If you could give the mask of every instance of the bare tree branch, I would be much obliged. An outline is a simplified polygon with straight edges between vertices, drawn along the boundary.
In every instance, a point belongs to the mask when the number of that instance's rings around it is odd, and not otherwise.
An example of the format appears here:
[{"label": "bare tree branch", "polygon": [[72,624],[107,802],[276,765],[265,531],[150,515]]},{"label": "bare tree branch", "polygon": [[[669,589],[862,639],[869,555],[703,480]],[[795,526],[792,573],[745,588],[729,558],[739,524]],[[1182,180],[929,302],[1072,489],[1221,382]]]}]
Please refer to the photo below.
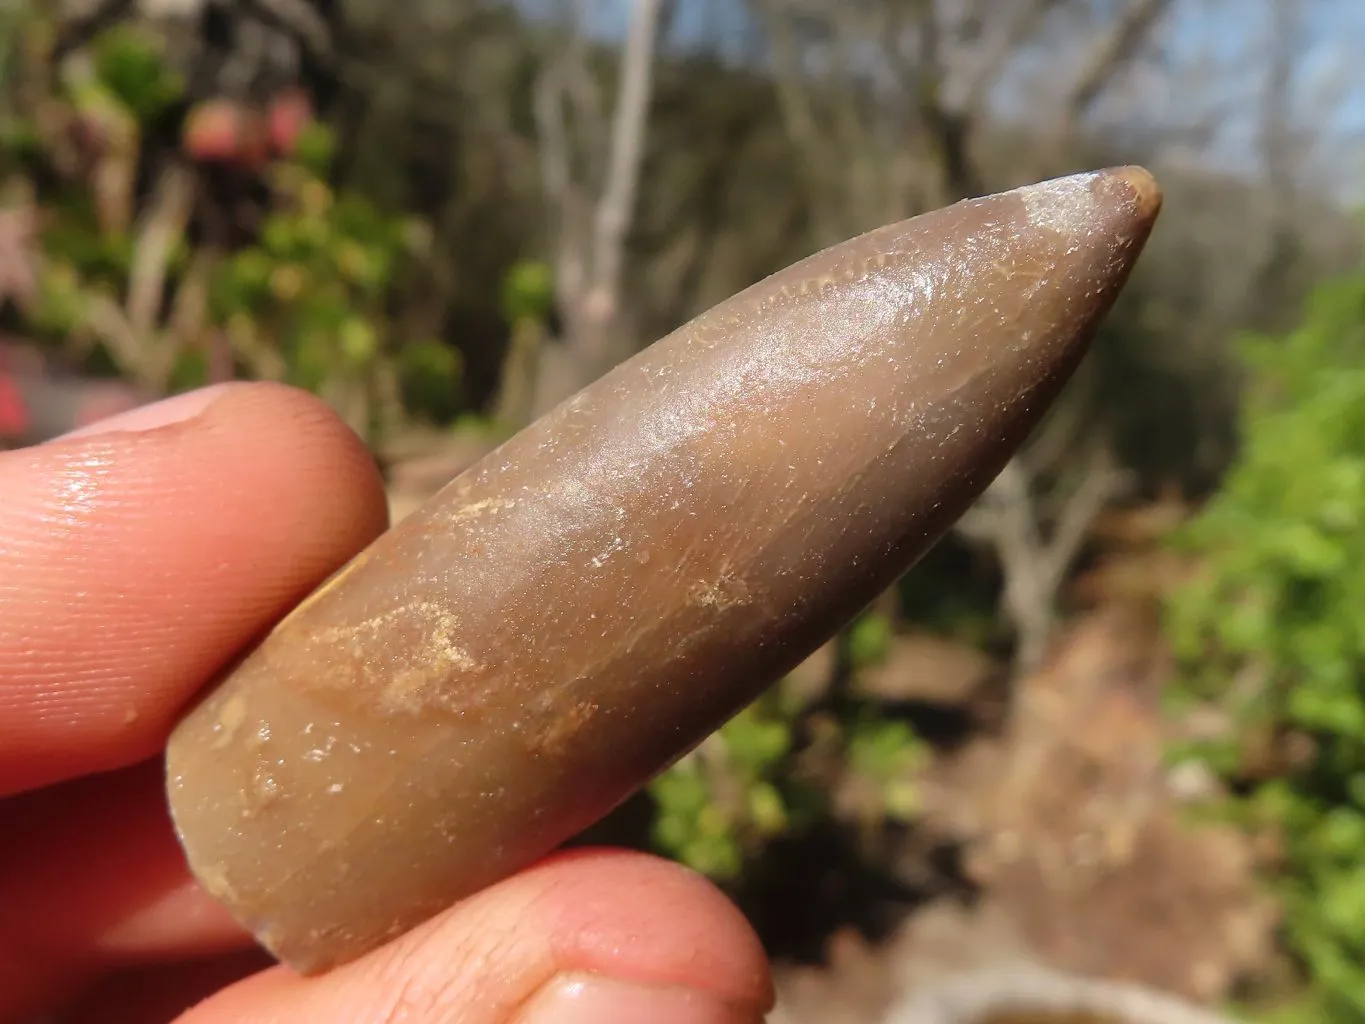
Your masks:
[{"label": "bare tree branch", "polygon": [[1098,42],[1075,80],[1063,105],[1061,134],[1070,135],[1089,113],[1102,92],[1144,44],[1157,23],[1171,8],[1173,0],[1131,0],[1108,33]]},{"label": "bare tree branch", "polygon": [[1129,476],[1115,467],[1109,445],[1096,441],[1077,483],[1063,494],[1061,505],[1048,531],[1028,467],[1020,457],[1011,461],[957,526],[957,533],[969,539],[990,545],[998,555],[1005,580],[1003,609],[1017,632],[1016,665],[1025,670],[1035,668],[1045,655],[1054,625],[1058,593],[1095,520],[1107,504],[1129,486]]},{"label": "bare tree branch", "polygon": [[818,244],[831,244],[844,234],[842,225],[829,216],[827,204],[821,200],[837,190],[842,168],[838,167],[842,147],[832,146],[820,127],[802,69],[790,13],[780,10],[776,0],[762,0],[761,9],[765,16],[775,64],[775,84],[778,102],[788,134],[796,149],[802,170],[809,183]]},{"label": "bare tree branch", "polygon": [[151,336],[162,306],[169,260],[176,241],[183,238],[192,216],[195,194],[195,175],[187,168],[175,162],[160,177],[137,239],[130,271],[127,307],[130,328],[139,335]]},{"label": "bare tree branch", "polygon": [[1231,1019],[1143,986],[1088,978],[1031,966],[1015,968],[979,969],[918,990],[884,1015],[885,1024],[979,1024],[998,1019],[1104,1020],[1119,1024],[1232,1024]]},{"label": "bare tree branch", "polygon": [[1255,294],[1263,317],[1268,319],[1283,307],[1283,278],[1285,267],[1292,259],[1296,236],[1293,220],[1298,190],[1296,155],[1298,151],[1292,105],[1292,88],[1301,42],[1300,16],[1291,0],[1272,0],[1269,19],[1267,72],[1263,88],[1260,133],[1261,156],[1271,204],[1265,253],[1256,276]]},{"label": "bare tree branch", "polygon": [[[598,99],[585,40],[586,0],[574,0],[570,42],[543,72],[536,85],[534,101],[542,184],[552,223],[556,295],[564,323],[563,346],[543,350],[534,372],[539,376],[531,411],[542,410],[595,378],[629,353],[620,299],[626,245],[635,212],[653,89],[653,68],[663,0],[632,0],[626,35],[621,48],[619,81],[606,148],[606,159],[598,174]],[[502,389],[509,394],[521,392],[521,386],[507,376],[527,360],[510,355],[504,366]]]},{"label": "bare tree branch", "polygon": [[267,23],[290,36],[316,58],[324,59],[332,55],[332,44],[330,28],[321,14],[307,0],[239,0],[246,7]]},{"label": "bare tree branch", "polygon": [[581,291],[586,275],[581,246],[578,242],[578,197],[573,180],[569,137],[565,121],[563,67],[553,65],[544,71],[535,85],[534,104],[541,171],[541,185],[547,201],[546,206],[553,223],[552,232],[557,238],[554,260],[556,288],[562,302],[569,302]]},{"label": "bare tree branch", "polygon": [[960,96],[952,93],[945,96],[945,100],[966,117],[975,118],[983,112],[990,90],[996,85],[1012,57],[1034,36],[1048,13],[1063,0],[1030,0],[1020,7],[1013,18],[999,17],[999,6],[995,8],[997,16],[991,24],[1004,23],[1004,27],[990,34],[990,42],[975,62],[971,75],[958,76],[963,83],[960,89]]},{"label": "bare tree branch", "polygon": [[1116,466],[1110,445],[1098,442],[1094,447],[1077,485],[1065,498],[1046,548],[1046,557],[1043,563],[1043,582],[1049,595],[1055,596],[1082,547],[1094,521],[1107,505],[1131,484],[1130,476]]},{"label": "bare tree branch", "polygon": [[919,31],[921,42],[919,86],[917,92],[921,116],[933,142],[941,179],[940,204],[968,197],[980,192],[980,179],[969,154],[971,119],[964,111],[950,109],[945,102],[945,60],[935,4],[921,4]]},{"label": "bare tree branch", "polygon": [[572,27],[561,65],[567,98],[575,119],[575,134],[581,143],[578,155],[583,168],[584,179],[591,182],[600,182],[604,175],[604,161],[610,145],[604,101],[599,83],[593,74],[590,62],[587,27],[593,0],[572,0]]},{"label": "bare tree branch", "polygon": [[595,288],[613,311],[617,301],[626,232],[635,207],[652,86],[652,72],[661,0],[634,0],[622,62],[621,80],[613,125],[607,176],[596,211],[593,262]]},{"label": "bare tree branch", "polygon": [[59,15],[57,35],[53,52],[54,59],[59,61],[132,12],[138,0],[101,0],[75,12],[66,11]]}]

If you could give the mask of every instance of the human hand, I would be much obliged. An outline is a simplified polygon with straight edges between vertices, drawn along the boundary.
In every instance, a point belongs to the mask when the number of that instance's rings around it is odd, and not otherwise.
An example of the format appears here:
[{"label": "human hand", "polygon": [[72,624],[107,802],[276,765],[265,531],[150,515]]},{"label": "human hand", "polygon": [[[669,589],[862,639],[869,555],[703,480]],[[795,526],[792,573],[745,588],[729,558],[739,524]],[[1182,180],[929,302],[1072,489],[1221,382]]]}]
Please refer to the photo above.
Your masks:
[{"label": "human hand", "polygon": [[303,978],[253,952],[250,937],[192,882],[165,807],[160,752],[177,715],[239,652],[386,526],[382,483],[362,445],[324,405],[304,393],[270,384],[230,384],[144,407],[43,446],[0,453],[0,1021],[47,1014],[64,1024],[267,1022],[369,1022],[739,1024],[760,1020],[773,999],[764,953],[741,914],[708,883],[679,866],[632,852],[584,851],[558,855],[459,904],[388,946],[321,977]]}]

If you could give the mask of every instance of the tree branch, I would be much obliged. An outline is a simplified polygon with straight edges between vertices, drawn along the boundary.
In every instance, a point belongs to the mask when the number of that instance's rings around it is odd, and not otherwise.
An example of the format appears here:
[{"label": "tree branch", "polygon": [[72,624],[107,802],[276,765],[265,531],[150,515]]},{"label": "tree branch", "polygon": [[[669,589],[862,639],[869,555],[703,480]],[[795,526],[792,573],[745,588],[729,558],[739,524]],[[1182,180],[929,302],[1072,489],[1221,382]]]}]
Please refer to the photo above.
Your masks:
[{"label": "tree branch", "polygon": [[1172,0],[1131,0],[1110,31],[1096,46],[1073,84],[1063,105],[1063,135],[1068,137],[1090,112],[1095,102],[1112,79],[1135,55],[1159,20],[1172,7]]},{"label": "tree branch", "polygon": [[829,245],[844,234],[827,213],[827,195],[841,175],[839,147],[831,145],[816,118],[810,90],[805,85],[806,76],[802,73],[791,15],[780,12],[776,0],[762,0],[761,7],[767,23],[774,58],[776,95],[788,137],[795,146],[802,170],[807,181],[818,242]]},{"label": "tree branch", "polygon": [[998,1019],[1095,1019],[1121,1024],[1234,1024],[1230,1019],[1144,986],[1086,978],[1039,967],[979,969],[918,990],[886,1014],[886,1024],[979,1024]]},{"label": "tree branch", "polygon": [[949,95],[944,99],[971,120],[979,117],[985,106],[990,91],[999,81],[1011,57],[1034,36],[1048,13],[1060,4],[1061,0],[1030,0],[1005,27],[992,34],[991,43],[977,61],[971,75],[965,78],[960,97]]},{"label": "tree branch", "polygon": [[195,177],[193,172],[176,162],[166,169],[157,182],[155,193],[137,238],[130,270],[127,309],[130,326],[136,334],[150,339],[163,303],[168,265],[172,249],[178,239],[183,238],[192,214],[195,194]]},{"label": "tree branch", "polygon": [[1129,485],[1129,475],[1116,469],[1107,443],[1096,442],[1079,482],[1066,494],[1049,531],[1045,531],[1039,500],[1034,494],[1029,472],[1021,458],[1012,459],[957,525],[958,534],[994,549],[1004,577],[1003,606],[1017,634],[1016,665],[1025,670],[1036,667],[1045,653],[1053,628],[1058,593],[1094,522],[1103,508]]},{"label": "tree branch", "polygon": [[634,210],[642,161],[648,114],[652,93],[652,74],[661,0],[634,0],[622,62],[621,79],[614,118],[607,175],[596,211],[593,261],[593,289],[603,296],[613,312],[617,301],[625,238]]}]

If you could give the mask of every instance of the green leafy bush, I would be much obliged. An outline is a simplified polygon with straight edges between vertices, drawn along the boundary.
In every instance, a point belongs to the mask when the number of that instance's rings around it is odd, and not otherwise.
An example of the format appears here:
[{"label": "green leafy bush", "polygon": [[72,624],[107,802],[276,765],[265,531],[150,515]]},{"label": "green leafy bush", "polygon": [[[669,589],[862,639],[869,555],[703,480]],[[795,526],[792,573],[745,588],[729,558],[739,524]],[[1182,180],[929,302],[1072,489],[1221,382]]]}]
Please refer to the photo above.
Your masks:
[{"label": "green leafy bush", "polygon": [[552,272],[548,265],[538,260],[520,260],[512,265],[505,275],[500,296],[503,316],[507,324],[514,325],[523,320],[543,321],[548,317],[554,298]]},{"label": "green leafy bush", "polygon": [[[213,363],[221,372],[228,360],[246,376],[281,379],[322,394],[367,438],[382,424],[409,417],[449,420],[461,411],[457,392],[463,366],[457,350],[429,337],[404,335],[395,321],[425,240],[424,226],[355,194],[334,191],[329,179],[334,140],[323,123],[305,125],[291,160],[276,162],[263,171],[270,197],[247,244],[224,247],[220,231],[197,233],[175,219],[158,257],[164,287],[157,324],[133,323],[129,311],[143,224],[156,212],[146,184],[185,154],[148,149],[159,144],[146,128],[183,98],[183,82],[167,68],[159,37],[123,24],[101,34],[89,46],[89,59],[57,86],[49,101],[48,128],[32,133],[39,143],[32,180],[44,183],[35,198],[43,211],[38,280],[24,326],[32,337],[84,359],[87,370],[119,373],[154,390],[181,390],[206,383]],[[72,159],[71,139],[81,139],[92,157],[88,166]],[[211,191],[199,187],[193,202],[200,210],[214,201]],[[233,211],[217,211],[219,223]]]},{"label": "green leafy bush", "polygon": [[1201,755],[1242,793],[1228,808],[1250,828],[1277,833],[1284,853],[1275,880],[1284,899],[1287,939],[1323,1009],[1318,1019],[1345,1022],[1365,1019],[1365,275],[1365,270],[1324,286],[1314,295],[1301,325],[1283,338],[1252,337],[1243,346],[1251,380],[1242,423],[1244,448],[1218,494],[1183,534],[1182,545],[1201,557],[1202,572],[1170,602],[1169,629],[1185,671],[1172,695],[1179,702],[1213,703],[1227,715],[1231,726],[1223,738],[1180,753]]},{"label": "green leafy bush", "polygon": [[144,123],[156,117],[183,96],[184,82],[165,65],[162,46],[156,38],[132,25],[118,25],[105,32],[96,41],[92,53],[96,79],[137,120]]},{"label": "green leafy bush", "polygon": [[653,782],[651,791],[659,810],[653,827],[655,843],[660,849],[706,875],[728,881],[740,876],[747,858],[761,848],[764,842],[790,826],[790,795],[783,792],[782,766],[792,746],[791,724],[771,696],[742,711],[696,751]]},{"label": "green leafy bush", "polygon": [[250,317],[251,330],[267,333],[285,356],[291,382],[317,390],[334,370],[361,370],[378,357],[385,343],[384,302],[398,278],[408,252],[406,224],[355,196],[336,196],[326,182],[299,164],[282,164],[273,169],[274,202],[260,230],[259,241],[234,253],[214,279],[210,306],[216,319],[226,324],[236,317]]},{"label": "green leafy bush", "polygon": [[[928,748],[905,721],[888,718],[871,702],[847,699],[832,703],[784,680],[735,717],[694,752],[658,778],[649,788],[657,809],[652,834],[657,849],[722,882],[737,882],[777,836],[795,837],[816,823],[838,818],[866,836],[890,822],[910,823],[920,813],[915,777],[927,761]],[[891,629],[882,617],[868,614],[850,632],[885,640],[879,632]]]},{"label": "green leafy bush", "polygon": [[855,668],[878,664],[884,661],[889,651],[893,630],[891,622],[885,615],[869,611],[859,616],[846,631],[845,641],[849,658]]},{"label": "green leafy bush", "polygon": [[847,756],[849,769],[864,787],[868,795],[862,800],[861,816],[865,825],[877,826],[888,820],[905,823],[913,820],[919,813],[920,803],[913,777],[927,762],[928,750],[904,720],[885,719],[870,708],[864,708],[848,731]]}]

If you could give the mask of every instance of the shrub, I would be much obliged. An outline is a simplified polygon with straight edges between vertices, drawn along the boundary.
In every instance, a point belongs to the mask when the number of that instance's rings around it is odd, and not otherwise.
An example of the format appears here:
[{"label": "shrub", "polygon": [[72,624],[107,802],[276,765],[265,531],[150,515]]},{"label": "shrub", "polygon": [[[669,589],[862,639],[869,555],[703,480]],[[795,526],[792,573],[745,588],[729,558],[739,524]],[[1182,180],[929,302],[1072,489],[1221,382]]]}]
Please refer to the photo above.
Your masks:
[{"label": "shrub", "polygon": [[1364,270],[1323,286],[1313,295],[1300,326],[1282,338],[1254,337],[1242,346],[1250,379],[1242,422],[1242,450],[1219,492],[1182,535],[1181,544],[1200,557],[1201,571],[1170,603],[1168,625],[1184,671],[1171,695],[1179,703],[1215,703],[1230,720],[1227,735],[1191,750],[1226,776],[1235,794],[1227,808],[1249,827],[1276,835],[1282,854],[1274,876],[1286,911],[1286,939],[1323,1009],[1318,1019],[1346,1022],[1365,1019],[1365,274]]}]

